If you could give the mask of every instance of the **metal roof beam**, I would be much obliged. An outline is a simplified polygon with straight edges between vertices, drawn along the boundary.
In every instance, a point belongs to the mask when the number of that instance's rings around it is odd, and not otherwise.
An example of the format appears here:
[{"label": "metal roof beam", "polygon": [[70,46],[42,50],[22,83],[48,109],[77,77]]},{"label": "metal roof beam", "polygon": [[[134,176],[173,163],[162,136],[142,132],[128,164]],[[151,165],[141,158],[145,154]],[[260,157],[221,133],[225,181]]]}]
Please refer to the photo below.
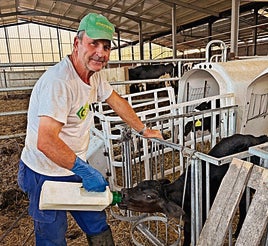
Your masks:
[{"label": "metal roof beam", "polygon": [[[197,27],[203,24],[207,24],[210,20],[211,21],[213,22],[221,18],[227,17],[230,18],[231,14],[231,9],[219,13],[219,17],[212,16],[206,17],[197,21],[180,26],[177,27],[177,32],[179,32],[181,30],[185,30],[193,27]],[[241,6],[240,7],[240,13],[242,13],[251,10],[254,6],[260,8],[261,8],[267,4],[263,3],[249,3],[249,4]],[[154,40],[154,39],[166,36],[171,34],[171,33],[170,29],[169,31],[164,31],[152,36],[150,40]],[[159,1],[163,1],[165,0],[161,0]]]},{"label": "metal roof beam", "polygon": [[0,13],[0,18],[10,17],[11,16],[15,16],[19,14],[21,12],[17,11],[15,12],[3,13],[5,14]]},{"label": "metal roof beam", "polygon": [[[77,22],[81,21],[75,18],[68,17],[61,15],[54,14],[46,12],[34,10],[29,9],[27,10],[17,12],[17,15],[28,16],[44,16],[56,18],[62,19],[73,22]],[[1,14],[0,16],[1,18]]]},{"label": "metal roof beam", "polygon": [[104,8],[89,4],[78,2],[71,0],[57,0],[59,1],[71,4],[85,8],[91,9],[99,11],[103,11],[107,13],[112,14],[130,19],[137,22],[138,23],[141,21],[154,24],[157,25],[164,26],[170,28],[171,28],[171,25],[157,21],[152,20],[145,18],[131,15],[109,9]]},{"label": "metal roof beam", "polygon": [[[63,30],[76,31],[76,29],[74,28],[69,28],[61,26],[59,26],[56,24],[46,24],[43,22],[35,20],[31,21],[28,20],[30,19],[24,18],[22,17],[24,16],[28,16],[28,14],[26,15],[27,14],[22,15],[21,12],[14,12],[11,14],[16,15],[20,15],[20,17],[19,19],[24,21],[26,22],[22,24],[29,23],[35,23],[41,25],[52,27],[63,29]],[[127,33],[134,35],[138,35],[138,32],[133,31],[128,29],[116,28],[116,30]],[[9,26],[20,25],[17,23],[13,23],[15,24],[5,25],[2,26]],[[73,21],[79,22],[79,20],[75,20]],[[49,15],[45,14],[43,16],[47,16]],[[38,16],[40,16],[42,15],[39,14]],[[1,15],[0,13],[0,17],[1,19]],[[125,42],[123,39],[122,40]],[[61,19],[63,19],[62,17]]]},{"label": "metal roof beam", "polygon": [[16,11],[18,11],[19,5],[19,0],[15,0],[15,5]]},{"label": "metal roof beam", "polygon": [[208,9],[202,8],[192,4],[186,3],[182,1],[178,0],[159,0],[159,1],[169,4],[175,4],[186,8],[191,9],[204,13],[214,16],[219,17],[219,13]]}]

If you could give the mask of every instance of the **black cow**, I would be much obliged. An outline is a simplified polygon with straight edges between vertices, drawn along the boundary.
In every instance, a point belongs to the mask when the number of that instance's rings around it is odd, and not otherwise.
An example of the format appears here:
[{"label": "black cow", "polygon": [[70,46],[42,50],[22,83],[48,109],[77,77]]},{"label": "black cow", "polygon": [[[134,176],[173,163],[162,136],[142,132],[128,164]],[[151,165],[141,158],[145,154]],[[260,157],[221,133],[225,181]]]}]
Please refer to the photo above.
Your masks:
[{"label": "black cow", "polygon": [[[172,77],[175,72],[176,67],[171,63],[170,64],[166,64],[148,65],[142,65],[128,70],[129,74],[129,80],[135,80],[152,79],[156,79],[165,74],[170,74]],[[139,84],[132,84],[130,87],[130,92],[133,93],[142,91],[145,89]],[[147,89],[155,89],[155,86],[151,85],[148,82]]]},{"label": "black cow", "polygon": [[[203,120],[202,118],[198,120],[192,121],[187,122],[187,123],[184,128],[184,134],[185,138],[191,131],[196,131],[200,130],[207,131],[205,130],[211,131],[211,117],[205,117]],[[207,102],[204,102],[197,106],[194,111],[196,111],[197,112],[206,110],[211,109],[211,101]],[[217,114],[216,117],[216,128],[220,127],[219,126],[220,120],[219,114]],[[218,98],[216,101],[216,108],[219,108],[220,106],[220,102]]]},{"label": "black cow", "polygon": [[[189,168],[187,173],[188,177],[187,178],[184,205],[182,211],[182,205],[183,193],[186,175],[186,171],[175,181],[171,183],[167,180],[149,180],[139,183],[136,187],[128,189],[122,189],[122,202],[118,204],[121,209],[127,209],[139,212],[161,212],[170,217],[178,217],[183,216],[184,220],[184,245],[190,245],[191,239],[191,223],[190,219],[191,211],[191,173]],[[224,138],[209,151],[208,155],[219,158],[248,150],[249,147],[263,143],[268,141],[268,136],[264,135],[256,137],[249,135],[236,134],[230,137]],[[221,182],[228,169],[229,165],[216,166],[212,164],[210,166],[210,197],[211,205],[214,200]],[[240,204],[240,219],[236,234],[237,236],[244,219],[246,215],[245,196],[244,196]],[[203,208],[205,208],[205,166],[203,162],[202,168],[203,188],[202,186]],[[256,157],[252,162],[258,164],[259,158]],[[202,218],[205,219],[205,213]]]},{"label": "black cow", "polygon": [[129,78],[130,80],[149,79],[154,79],[158,78],[166,73],[168,73],[171,75],[173,75],[174,68],[175,68],[173,64],[171,62],[170,64],[166,64],[148,65],[143,65],[135,67],[136,68],[129,69]]}]

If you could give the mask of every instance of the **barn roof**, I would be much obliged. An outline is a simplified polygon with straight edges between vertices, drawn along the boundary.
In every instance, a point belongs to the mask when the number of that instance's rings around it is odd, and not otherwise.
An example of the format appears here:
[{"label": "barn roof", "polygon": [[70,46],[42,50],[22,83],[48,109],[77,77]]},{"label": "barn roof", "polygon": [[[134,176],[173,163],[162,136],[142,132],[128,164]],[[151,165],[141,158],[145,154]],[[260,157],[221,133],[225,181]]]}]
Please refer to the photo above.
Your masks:
[{"label": "barn roof", "polygon": [[[209,40],[209,38],[223,40],[226,44],[230,43],[231,17],[232,0],[143,0],[47,0],[6,0],[0,2],[0,26],[7,25],[11,25],[23,22],[31,22],[60,27],[70,30],[76,30],[79,22],[84,15],[90,12],[100,13],[107,17],[111,22],[115,24],[118,36],[122,40],[128,41],[134,44],[139,42],[139,30],[141,27],[143,40],[148,41],[172,48],[172,12],[172,7],[176,6],[176,28],[177,50],[182,51],[193,48],[203,48]],[[268,8],[268,2],[240,0],[239,37],[239,41],[246,43],[252,42],[253,34],[253,27],[257,25],[258,37],[263,39],[268,37],[267,18],[266,8]],[[212,33],[208,34],[208,25],[212,24]],[[256,16],[258,16],[258,22],[256,22]]]}]

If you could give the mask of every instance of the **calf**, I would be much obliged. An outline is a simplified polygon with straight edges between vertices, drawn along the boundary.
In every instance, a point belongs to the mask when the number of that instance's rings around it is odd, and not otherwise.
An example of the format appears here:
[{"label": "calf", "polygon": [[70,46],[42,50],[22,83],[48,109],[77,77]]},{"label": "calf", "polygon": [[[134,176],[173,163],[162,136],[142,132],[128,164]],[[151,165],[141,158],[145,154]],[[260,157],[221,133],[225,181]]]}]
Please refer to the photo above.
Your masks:
[{"label": "calf", "polygon": [[[211,117],[206,117],[203,119],[196,120],[194,121],[188,121],[184,128],[184,134],[185,138],[191,131],[196,131],[200,130],[207,131],[205,130],[211,131]],[[207,102],[204,102],[199,105],[196,107],[195,107],[194,111],[198,111],[197,112],[206,110],[211,109],[211,101]],[[218,113],[216,116],[216,128],[220,127],[219,126],[220,120]],[[216,108],[219,108],[220,106],[220,102],[218,98],[216,101]]]},{"label": "calf", "polygon": [[[165,74],[169,74],[172,76],[175,72],[176,67],[171,63],[170,64],[166,64],[148,65],[142,65],[128,70],[129,74],[129,80],[135,80],[152,79],[156,79]],[[130,92],[133,93],[138,92],[144,90],[144,88],[138,84],[132,84],[130,87]],[[155,89],[155,86],[148,84],[147,89]]]},{"label": "calf", "polygon": [[[175,181],[171,183],[167,180],[147,180],[140,183],[135,188],[123,189],[121,190],[123,199],[121,203],[119,203],[119,208],[140,212],[161,212],[166,214],[167,216],[179,218],[183,215],[184,223],[184,245],[190,245],[191,241],[191,222],[190,218],[191,214],[191,173],[189,168],[187,173],[186,188],[185,192],[184,205],[182,210],[182,203],[186,172],[185,172]],[[251,146],[257,145],[268,141],[268,136],[264,135],[257,137],[250,135],[235,134],[235,135],[223,139],[210,150],[208,154],[217,158],[226,156],[245,151]],[[212,164],[210,166],[210,199],[211,205],[214,200],[221,182],[228,169],[229,165],[216,166]],[[237,230],[239,231],[241,227],[246,214],[245,197],[242,200],[240,208],[240,219]],[[203,162],[202,169],[202,177],[203,181],[202,194],[204,203],[202,208],[205,208],[205,188],[205,166]],[[254,159],[253,161],[258,165],[258,160]],[[205,215],[203,215],[203,219],[205,220]]]},{"label": "calf", "polygon": [[149,79],[154,79],[158,78],[166,73],[173,75],[174,68],[175,68],[173,64],[171,62],[170,64],[166,64],[148,65],[143,65],[135,67],[136,68],[129,69],[129,78],[130,80]]}]

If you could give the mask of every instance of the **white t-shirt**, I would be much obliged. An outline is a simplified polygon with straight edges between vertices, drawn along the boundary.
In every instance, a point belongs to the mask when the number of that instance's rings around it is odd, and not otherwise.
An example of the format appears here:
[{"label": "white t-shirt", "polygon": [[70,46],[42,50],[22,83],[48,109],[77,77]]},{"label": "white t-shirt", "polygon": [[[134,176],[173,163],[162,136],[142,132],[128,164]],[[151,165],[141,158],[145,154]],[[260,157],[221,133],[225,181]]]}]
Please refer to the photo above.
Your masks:
[{"label": "white t-shirt", "polygon": [[23,148],[21,159],[31,169],[38,173],[49,176],[68,176],[74,174],[69,170],[59,166],[49,159],[41,152],[37,148],[37,141],[39,121],[39,116],[48,116],[64,124],[59,136],[81,159],[85,160],[87,150],[89,142],[90,132],[90,127],[94,124],[93,113],[91,104],[98,101],[103,101],[109,97],[113,90],[112,86],[107,82],[101,81],[98,73],[94,73],[94,79],[90,80],[90,86],[84,83],[77,74],[71,62],[67,56],[60,62],[46,71],[40,78],[35,85],[32,92],[29,105],[27,131],[24,150]]}]

